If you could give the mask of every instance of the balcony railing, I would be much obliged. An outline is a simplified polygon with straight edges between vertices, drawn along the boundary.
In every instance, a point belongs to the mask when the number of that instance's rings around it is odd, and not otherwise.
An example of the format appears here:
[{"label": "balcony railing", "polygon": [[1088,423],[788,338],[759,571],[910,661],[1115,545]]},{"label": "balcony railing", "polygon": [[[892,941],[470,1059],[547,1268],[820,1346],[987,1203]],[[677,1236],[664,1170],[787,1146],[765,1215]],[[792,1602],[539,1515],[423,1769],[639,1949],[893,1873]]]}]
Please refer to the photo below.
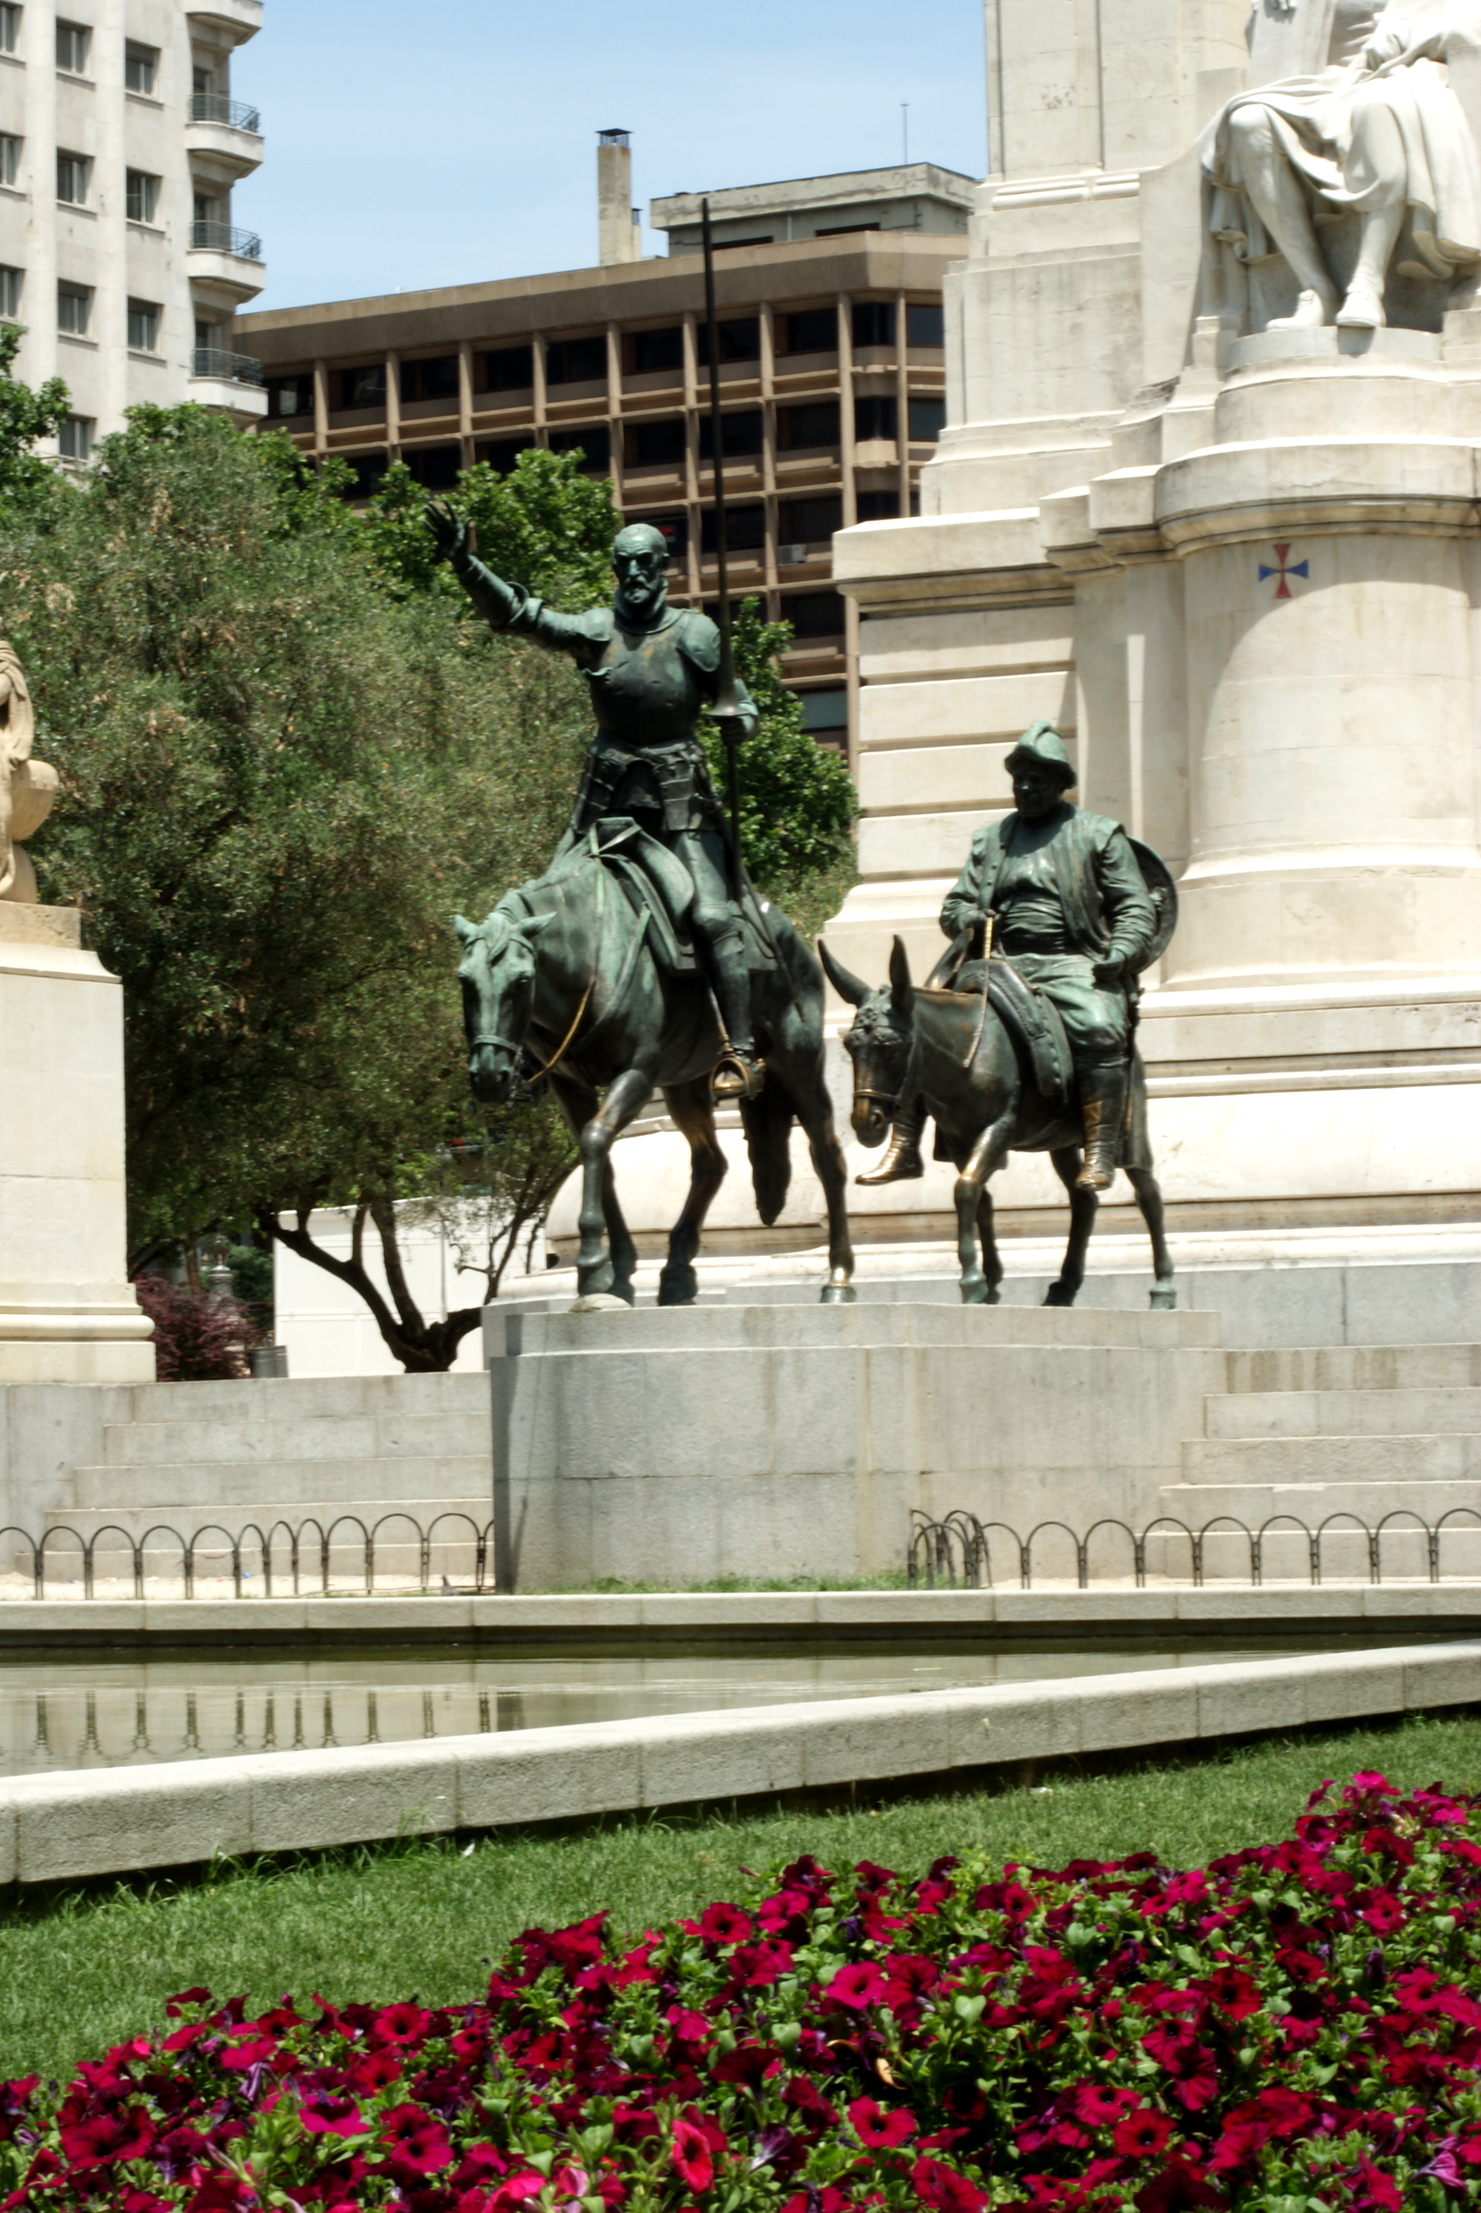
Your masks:
[{"label": "balcony railing", "polygon": [[192,95],[189,104],[189,122],[221,124],[250,134],[260,134],[261,125],[260,110],[221,95],[197,93]]},{"label": "balcony railing", "polygon": [[262,261],[262,243],[260,236],[219,221],[211,220],[197,220],[192,224],[191,243],[193,248],[214,250],[252,261]]},{"label": "balcony railing", "polygon": [[197,347],[192,356],[192,375],[197,378],[210,378],[253,386],[262,385],[262,364],[255,358],[216,348]]}]

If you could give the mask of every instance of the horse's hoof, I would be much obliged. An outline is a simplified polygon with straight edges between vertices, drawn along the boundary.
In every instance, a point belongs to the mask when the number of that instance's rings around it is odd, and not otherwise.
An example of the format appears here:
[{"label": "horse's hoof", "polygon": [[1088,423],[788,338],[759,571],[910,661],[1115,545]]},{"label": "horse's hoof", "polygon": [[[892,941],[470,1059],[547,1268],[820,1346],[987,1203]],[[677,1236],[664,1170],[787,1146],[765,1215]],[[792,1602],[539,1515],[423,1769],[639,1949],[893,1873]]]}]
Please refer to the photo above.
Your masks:
[{"label": "horse's hoof", "polygon": [[1151,1310],[1171,1311],[1177,1308],[1177,1290],[1171,1285],[1158,1285],[1152,1289],[1149,1296]]},{"label": "horse's hoof", "polygon": [[1001,1302],[1001,1291],[998,1285],[994,1284],[989,1286],[986,1298],[983,1303],[995,1305]]},{"label": "horse's hoof", "polygon": [[857,1303],[857,1294],[855,1287],[850,1283],[830,1283],[824,1286],[820,1295],[820,1303],[829,1304],[846,1304]]},{"label": "horse's hoof", "polygon": [[962,1304],[985,1304],[992,1303],[991,1291],[984,1277],[978,1275],[974,1277],[965,1276],[961,1279],[960,1293]]},{"label": "horse's hoof", "polygon": [[631,1280],[615,1279],[612,1288],[612,1295],[619,1301],[629,1307],[635,1307],[636,1301],[635,1290]]},{"label": "horse's hoof", "polygon": [[1044,1307],[1069,1308],[1073,1306],[1076,1295],[1075,1290],[1067,1287],[1059,1280],[1049,1286],[1043,1302]]},{"label": "horse's hoof", "polygon": [[605,1258],[600,1261],[584,1268],[578,1262],[577,1275],[577,1285],[578,1297],[602,1295],[615,1295],[615,1271],[609,1258]]},{"label": "horse's hoof", "polygon": [[680,1307],[695,1303],[697,1299],[698,1285],[696,1272],[690,1267],[672,1270],[665,1269],[660,1276],[658,1299],[659,1307]]}]

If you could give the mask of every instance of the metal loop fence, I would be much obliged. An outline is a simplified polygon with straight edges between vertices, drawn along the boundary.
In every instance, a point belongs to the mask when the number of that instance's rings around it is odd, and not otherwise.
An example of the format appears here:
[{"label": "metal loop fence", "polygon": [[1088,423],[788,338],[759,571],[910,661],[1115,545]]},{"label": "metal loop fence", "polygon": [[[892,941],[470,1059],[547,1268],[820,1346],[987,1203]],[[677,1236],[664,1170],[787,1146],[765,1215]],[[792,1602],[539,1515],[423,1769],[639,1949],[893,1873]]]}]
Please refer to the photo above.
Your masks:
[{"label": "metal loop fence", "polygon": [[[1406,1549],[1432,1585],[1443,1581],[1443,1538],[1468,1523],[1481,1532],[1481,1510],[1455,1506],[1430,1525],[1413,1509],[1394,1508],[1372,1525],[1348,1510],[1334,1511],[1313,1528],[1292,1513],[1276,1513],[1254,1528],[1232,1514],[1217,1515],[1196,1529],[1175,1516],[1158,1515],[1139,1532],[1120,1518],[1101,1517],[1082,1534],[1063,1521],[1046,1518],[1023,1535],[1014,1526],[957,1509],[938,1519],[914,1509],[905,1565],[910,1588],[994,1588],[1004,1571],[1023,1591],[1034,1588],[1037,1556],[1038,1580],[1068,1580],[1045,1561],[1072,1562],[1076,1587],[1088,1590],[1095,1571],[1103,1581],[1114,1578],[1117,1554],[1138,1588],[1146,1588],[1150,1545],[1160,1553],[1155,1571],[1166,1580],[1202,1587],[1211,1575],[1260,1587],[1274,1568],[1270,1550],[1284,1538],[1312,1586],[1320,1586],[1338,1548],[1356,1550],[1372,1585],[1383,1583],[1387,1556],[1389,1579],[1418,1580],[1395,1564],[1395,1553]],[[994,1538],[1000,1575],[994,1574]]]},{"label": "metal loop fence", "polygon": [[144,1599],[150,1586],[178,1585],[185,1600],[194,1600],[202,1583],[229,1581],[234,1598],[349,1594],[371,1596],[388,1590],[482,1595],[492,1589],[493,1525],[451,1509],[425,1524],[404,1510],[393,1509],[371,1521],[349,1512],[324,1523],[313,1517],[295,1526],[281,1519],[266,1527],[254,1522],[236,1530],[218,1522],[186,1532],[159,1522],[137,1535],[118,1524],[104,1524],[88,1534],[64,1524],[50,1527],[38,1538],[17,1524],[0,1527],[0,1572],[28,1581],[32,1597],[40,1600],[64,1587],[90,1601],[100,1595],[99,1584],[127,1585],[135,1599]]}]

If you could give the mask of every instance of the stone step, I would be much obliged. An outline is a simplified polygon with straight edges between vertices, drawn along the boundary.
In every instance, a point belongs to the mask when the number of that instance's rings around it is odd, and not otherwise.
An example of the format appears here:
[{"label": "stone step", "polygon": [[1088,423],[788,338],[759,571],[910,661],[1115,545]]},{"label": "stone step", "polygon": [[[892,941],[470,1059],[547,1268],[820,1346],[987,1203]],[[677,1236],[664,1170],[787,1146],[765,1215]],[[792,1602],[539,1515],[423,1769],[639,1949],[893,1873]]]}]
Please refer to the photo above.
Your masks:
[{"label": "stone step", "polygon": [[1481,1435],[1481,1386],[1398,1386],[1385,1388],[1242,1391],[1205,1400],[1205,1426],[1207,1437],[1244,1440],[1326,1436]]},{"label": "stone step", "polygon": [[441,1374],[365,1376],[152,1384],[112,1387],[107,1391],[106,1420],[129,1423],[243,1422],[256,1429],[266,1420],[289,1422],[334,1421],[385,1415],[399,1421],[436,1418],[454,1411],[487,1416],[489,1389],[486,1375],[475,1370]]},{"label": "stone step", "polygon": [[105,1423],[103,1433],[104,1456],[111,1466],[145,1471],[206,1463],[249,1463],[269,1467],[281,1461],[383,1459],[411,1462],[437,1458],[489,1456],[492,1450],[490,1417],[486,1393],[475,1407],[431,1412],[360,1413],[335,1416],[297,1416],[290,1409],[280,1414],[269,1402],[255,1422],[246,1416]]},{"label": "stone step", "polygon": [[[1379,1561],[1382,1580],[1426,1580],[1430,1568],[1427,1536],[1408,1516],[1414,1514],[1434,1530],[1448,1513],[1457,1515],[1440,1530],[1439,1566],[1442,1580],[1481,1574],[1481,1517],[1481,1483],[1419,1483],[1397,1487],[1390,1483],[1169,1485],[1162,1491],[1162,1511],[1203,1535],[1205,1575],[1249,1580],[1250,1544],[1238,1528],[1207,1526],[1223,1515],[1261,1538],[1262,1570],[1265,1581],[1310,1578],[1310,1543],[1303,1530],[1321,1534],[1321,1570],[1325,1579],[1370,1578],[1371,1560],[1367,1531],[1379,1532]],[[1155,1533],[1147,1539],[1147,1570],[1154,1575],[1186,1576],[1192,1566],[1188,1541],[1174,1533]]]},{"label": "stone step", "polygon": [[1248,1438],[1214,1437],[1190,1440],[1183,1445],[1183,1482],[1201,1488],[1233,1484],[1312,1484],[1351,1483],[1381,1485],[1406,1494],[1413,1484],[1481,1482],[1481,1433],[1430,1434],[1409,1433],[1272,1436]]},{"label": "stone step", "polygon": [[366,1457],[212,1461],[147,1468],[110,1465],[79,1466],[72,1473],[69,1507],[84,1511],[169,1498],[197,1521],[261,1511],[261,1500],[313,1501],[365,1499],[406,1504],[416,1511],[425,1500],[450,1496],[491,1498],[493,1457],[487,1452],[404,1459]]},{"label": "stone step", "polygon": [[[1412,1480],[1408,1482],[1347,1480],[1305,1481],[1295,1477],[1285,1481],[1205,1482],[1166,1485],[1161,1492],[1162,1509],[1196,1530],[1222,1514],[1231,1514],[1254,1529],[1277,1513],[1291,1514],[1313,1529],[1329,1516],[1340,1511],[1356,1515],[1370,1528],[1392,1513],[1416,1515],[1433,1527],[1448,1512],[1467,1509],[1481,1517],[1481,1481]],[[1481,1533],[1481,1520],[1473,1525]]]},{"label": "stone step", "polygon": [[1252,1392],[1429,1389],[1481,1388],[1481,1343],[1457,1342],[1390,1346],[1346,1345],[1269,1349],[1230,1349],[1226,1354],[1228,1392]]}]

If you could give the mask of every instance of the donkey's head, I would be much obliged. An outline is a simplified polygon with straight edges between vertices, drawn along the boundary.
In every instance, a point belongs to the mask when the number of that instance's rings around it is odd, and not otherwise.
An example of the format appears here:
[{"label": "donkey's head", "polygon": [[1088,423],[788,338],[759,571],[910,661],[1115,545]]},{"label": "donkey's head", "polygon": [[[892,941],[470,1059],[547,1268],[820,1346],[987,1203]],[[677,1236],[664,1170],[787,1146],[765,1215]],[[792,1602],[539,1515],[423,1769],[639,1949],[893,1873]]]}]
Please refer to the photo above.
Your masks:
[{"label": "donkey's head", "polygon": [[843,1042],[853,1064],[854,1080],[852,1126],[861,1143],[872,1149],[882,1143],[907,1093],[914,1045],[914,993],[905,946],[897,935],[892,945],[889,988],[874,991],[836,961],[820,939],[818,949],[827,976],[841,996],[859,1010]]},{"label": "donkey's head", "polygon": [[500,905],[478,926],[457,915],[453,925],[464,952],[457,974],[462,986],[470,1078],[475,1096],[488,1103],[506,1104],[519,1082],[522,1056],[534,1006],[537,938],[553,916],[513,917]]}]

